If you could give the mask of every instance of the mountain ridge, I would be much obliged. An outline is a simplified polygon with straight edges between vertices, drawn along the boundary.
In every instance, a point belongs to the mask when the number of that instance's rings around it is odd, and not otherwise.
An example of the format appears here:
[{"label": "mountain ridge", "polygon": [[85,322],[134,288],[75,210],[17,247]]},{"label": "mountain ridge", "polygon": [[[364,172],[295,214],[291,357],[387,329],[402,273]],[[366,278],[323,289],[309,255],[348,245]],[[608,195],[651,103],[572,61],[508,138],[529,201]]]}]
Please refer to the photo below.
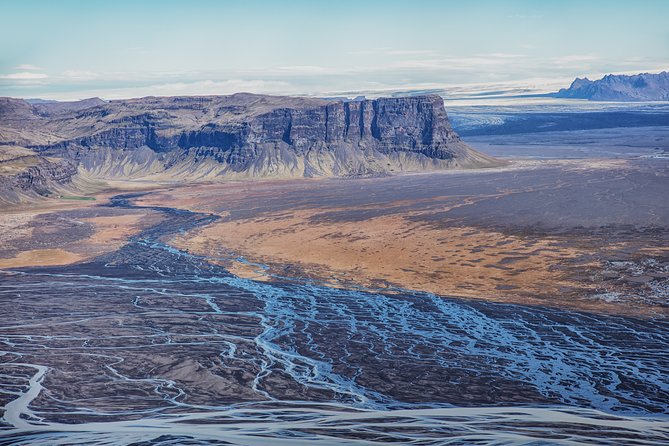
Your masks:
[{"label": "mountain ridge", "polygon": [[66,103],[45,102],[32,104],[20,99],[0,98],[0,144],[24,147],[34,151],[37,156],[64,159],[92,178],[109,179],[205,180],[280,177],[354,176],[395,172],[495,166],[502,163],[476,151],[463,142],[451,127],[441,97],[434,95],[347,101],[237,93],[229,96],[205,96],[149,97],[123,100],[105,101],[95,98]]},{"label": "mountain ridge", "polygon": [[608,74],[598,80],[591,80],[587,78],[576,78],[568,88],[564,88],[553,94],[554,97],[562,98],[585,99],[596,101],[669,101],[669,72],[664,71],[656,74],[648,73],[642,73],[634,75],[620,75]]}]

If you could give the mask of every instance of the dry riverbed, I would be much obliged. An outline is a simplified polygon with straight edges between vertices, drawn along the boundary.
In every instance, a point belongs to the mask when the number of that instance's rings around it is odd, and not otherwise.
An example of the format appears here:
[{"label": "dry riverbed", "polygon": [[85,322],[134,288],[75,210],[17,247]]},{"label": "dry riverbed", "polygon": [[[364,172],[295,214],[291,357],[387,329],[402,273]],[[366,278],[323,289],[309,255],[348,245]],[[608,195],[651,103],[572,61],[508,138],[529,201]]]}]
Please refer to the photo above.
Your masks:
[{"label": "dry riverbed", "polygon": [[[669,212],[661,194],[667,182],[666,166],[614,160],[522,161],[501,169],[449,172],[374,178],[241,181],[172,187],[134,184],[132,190],[145,190],[146,194],[132,200],[137,205],[170,207],[220,215],[220,220],[173,237],[169,243],[180,249],[208,257],[211,262],[221,264],[236,275],[257,280],[271,280],[273,276],[308,277],[335,287],[361,287],[389,290],[399,288],[494,301],[575,308],[588,311],[634,314],[666,313],[669,266],[667,222]],[[24,210],[0,213],[0,268],[58,265],[80,262],[120,249],[131,237],[162,219],[160,211],[140,208],[127,209],[104,207],[109,198],[125,189],[98,194],[95,201],[64,201]]]},{"label": "dry riverbed", "polygon": [[127,243],[128,239],[142,230],[155,224],[161,219],[160,214],[153,211],[112,209],[104,206],[111,196],[118,194],[120,190],[115,190],[93,195],[90,200],[69,200],[63,199],[43,201],[26,205],[21,209],[15,209],[0,211],[0,267],[5,269],[36,266],[66,265],[91,259],[117,250]]},{"label": "dry riverbed", "polygon": [[[667,207],[660,194],[667,179],[664,169],[616,160],[570,162],[525,162],[507,169],[471,172],[453,172],[372,179],[239,182],[172,189],[140,197],[138,204],[170,206],[221,215],[220,221],[173,238],[170,242],[178,248],[209,257],[240,276],[267,281],[269,272],[282,276],[306,276],[336,287],[401,288],[494,301],[569,307],[582,310],[632,314],[666,313],[666,293],[669,268],[667,241]],[[622,193],[643,195],[653,206],[639,206],[618,199]],[[269,266],[269,270],[253,266],[253,262]]]}]

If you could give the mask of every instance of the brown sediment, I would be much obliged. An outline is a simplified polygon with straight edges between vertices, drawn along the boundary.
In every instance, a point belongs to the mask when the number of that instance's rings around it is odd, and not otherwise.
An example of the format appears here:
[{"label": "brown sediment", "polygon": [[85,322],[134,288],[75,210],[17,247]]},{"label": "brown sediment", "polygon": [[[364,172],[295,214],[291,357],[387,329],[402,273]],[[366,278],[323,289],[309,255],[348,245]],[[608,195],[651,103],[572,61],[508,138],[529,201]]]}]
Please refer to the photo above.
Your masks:
[{"label": "brown sediment", "polygon": [[[583,166],[567,163],[552,166],[525,184],[514,175],[495,176],[490,191],[464,189],[463,193],[438,192],[439,182],[449,187],[463,178],[447,174],[407,175],[405,179],[327,180],[235,182],[170,189],[140,197],[136,202],[142,205],[164,205],[217,214],[224,218],[208,226],[176,237],[170,242],[176,246],[207,257],[243,277],[256,278],[259,269],[225,260],[241,255],[251,262],[263,263],[279,276],[306,276],[337,287],[399,288],[494,301],[564,307],[588,311],[636,315],[666,313],[665,307],[642,282],[606,271],[608,260],[623,258],[634,263],[653,258],[666,265],[666,231],[661,227],[643,226],[643,219],[628,225],[617,213],[615,194],[602,187],[602,192],[587,184],[590,177],[599,182],[609,170],[623,178],[640,167],[618,162],[607,163],[594,161]],[[579,226],[590,222],[587,210],[553,203],[557,197],[568,202],[571,193],[561,192],[566,185],[576,184],[596,200],[611,197],[611,206],[602,207],[604,221],[617,222],[612,226]],[[535,207],[532,211],[550,225],[555,218],[555,229],[531,228],[518,223],[522,221],[496,204],[511,199],[510,206],[517,206],[517,196],[525,194]],[[615,292],[624,298],[614,303],[605,294]],[[398,188],[396,195],[383,192],[387,186]],[[615,187],[630,187],[621,180],[616,180]],[[579,171],[571,177],[562,176],[566,171]],[[547,179],[555,183],[549,187],[542,183]],[[467,173],[467,179],[483,174]],[[591,201],[595,209],[601,202]]]},{"label": "brown sediment", "polygon": [[[242,278],[265,282],[271,279],[270,275],[263,269],[256,265],[251,264],[234,260],[222,263],[228,271],[237,276]],[[220,263],[219,261],[214,263]]]},{"label": "brown sediment", "polygon": [[31,266],[46,266],[65,265],[79,261],[84,258],[82,255],[73,253],[65,250],[56,248],[57,249],[40,249],[24,251],[12,258],[6,259],[0,259],[0,268],[11,268]]},{"label": "brown sediment", "polygon": [[[290,216],[273,219],[267,217],[218,222],[189,234],[177,236],[171,242],[175,247],[213,258],[233,254],[244,256],[247,260],[266,264],[272,273],[284,276],[306,276],[336,287],[362,286],[372,289],[390,289],[396,287],[439,294],[501,302],[564,307],[588,311],[642,316],[666,311],[662,308],[637,302],[633,306],[590,299],[603,284],[592,276],[602,269],[600,247],[553,237],[522,237],[469,227],[438,229],[408,221],[401,216],[381,217],[360,222],[310,223],[311,212],[301,211]],[[233,261],[224,264],[234,275],[255,280],[268,280],[267,274],[258,268]],[[645,253],[661,256],[662,250],[653,249]]]},{"label": "brown sediment", "polygon": [[0,213],[0,268],[17,268],[22,267],[66,265],[91,259],[97,256],[117,250],[127,243],[128,239],[142,230],[156,223],[160,217],[159,213],[149,210],[134,210],[103,208],[99,206],[108,203],[110,197],[119,193],[118,189],[95,194],[95,200],[66,200],[56,199],[31,203],[23,209],[7,209]]},{"label": "brown sediment", "polygon": [[[629,211],[616,192],[643,188],[650,179],[661,184],[662,172],[639,170],[647,167],[619,162],[583,161],[576,163],[529,163],[495,171],[406,175],[401,177],[346,180],[319,179],[244,181],[163,187],[133,200],[139,206],[165,206],[220,215],[220,221],[175,237],[169,242],[178,247],[209,258],[211,262],[222,264],[237,276],[259,280],[271,280],[271,273],[289,277],[310,277],[337,287],[358,286],[391,290],[395,287],[439,294],[506,302],[574,308],[591,311],[641,315],[667,311],[664,303],[654,298],[645,276],[651,277],[655,287],[669,268],[665,211],[660,197],[646,196],[658,204]],[[149,209],[115,209],[113,215],[81,215],[78,219],[94,229],[73,246],[53,245],[86,258],[121,247],[125,240],[160,216]],[[609,267],[611,261],[645,262],[649,258],[661,266],[642,273]],[[270,271],[233,259],[241,255],[249,261],[268,265]],[[23,238],[30,238],[31,225],[18,225]],[[623,296],[613,303],[611,293]],[[588,200],[573,202],[581,194]]]},{"label": "brown sediment", "polygon": [[175,246],[203,255],[213,255],[223,246],[248,258],[272,265],[292,264],[308,275],[318,277],[328,282],[353,282],[367,287],[394,286],[446,295],[454,295],[505,301],[521,293],[526,296],[557,292],[562,287],[570,286],[558,270],[552,268],[565,260],[577,258],[581,253],[577,248],[561,246],[559,241],[551,239],[529,240],[492,231],[485,231],[469,227],[454,227],[444,230],[409,221],[401,216],[387,216],[352,222],[314,223],[309,220],[317,211],[300,211],[274,219],[266,217],[218,222],[188,235],[176,237],[172,242]]},{"label": "brown sediment", "polygon": [[82,221],[93,223],[95,227],[95,231],[93,235],[87,239],[87,243],[108,246],[110,251],[115,250],[124,245],[131,236],[137,234],[142,227],[141,221],[145,218],[146,214],[129,214],[115,216],[101,217],[83,218]]}]

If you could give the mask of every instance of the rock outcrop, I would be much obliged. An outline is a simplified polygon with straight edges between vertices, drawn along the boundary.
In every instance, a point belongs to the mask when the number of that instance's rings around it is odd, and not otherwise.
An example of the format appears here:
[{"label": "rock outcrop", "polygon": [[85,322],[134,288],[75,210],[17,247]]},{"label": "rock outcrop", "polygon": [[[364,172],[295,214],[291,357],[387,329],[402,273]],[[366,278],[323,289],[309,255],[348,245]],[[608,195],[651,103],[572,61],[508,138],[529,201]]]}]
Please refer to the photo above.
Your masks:
[{"label": "rock outcrop", "polygon": [[452,129],[439,95],[350,101],[237,94],[230,96],[185,97],[156,97],[106,102],[94,99],[81,103],[41,103],[32,105],[24,101],[4,99],[0,103],[0,143],[21,145],[31,148],[43,156],[53,156],[70,160],[89,173],[100,178],[173,178],[198,179],[260,177],[342,176],[464,167],[485,167],[497,165],[497,161],[474,150],[465,144]]},{"label": "rock outcrop", "polygon": [[554,97],[584,99],[596,101],[669,101],[669,72],[663,72],[656,74],[644,73],[630,76],[626,75],[615,75],[609,74],[598,80],[592,81],[587,78],[576,78],[568,89],[562,89],[553,95]]},{"label": "rock outcrop", "polygon": [[39,163],[32,166],[12,177],[10,177],[8,183],[10,188],[26,192],[32,191],[42,195],[47,195],[60,186],[68,184],[77,172],[77,168],[72,163],[65,160],[52,160],[41,158]]},{"label": "rock outcrop", "polygon": [[73,179],[78,172],[75,163],[67,160],[40,156],[27,149],[13,146],[0,146],[0,205],[15,204],[32,198],[45,197],[69,191]]}]

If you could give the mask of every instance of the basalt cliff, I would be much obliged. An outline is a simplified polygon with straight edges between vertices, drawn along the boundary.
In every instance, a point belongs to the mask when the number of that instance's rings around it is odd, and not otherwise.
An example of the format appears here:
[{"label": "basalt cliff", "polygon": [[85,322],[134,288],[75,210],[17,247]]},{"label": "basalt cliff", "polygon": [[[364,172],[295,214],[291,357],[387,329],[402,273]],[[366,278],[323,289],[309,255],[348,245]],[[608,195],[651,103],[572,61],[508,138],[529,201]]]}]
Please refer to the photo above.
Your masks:
[{"label": "basalt cliff", "polygon": [[[66,172],[96,179],[212,180],[234,178],[275,177],[350,176],[394,172],[495,166],[497,161],[472,149],[452,130],[441,98],[437,95],[350,101],[256,95],[242,93],[228,96],[184,97],[149,97],[137,99],[110,101],[95,99],[67,103],[55,102],[30,103],[20,99],[0,98],[0,153],[11,147],[30,151],[33,167],[59,165],[62,172],[42,178],[39,190],[43,193],[55,184],[67,184]],[[9,187],[31,189],[23,179],[5,176],[0,182],[0,189]],[[34,178],[30,181],[39,181],[33,168]],[[31,175],[24,170],[17,175]]]}]

